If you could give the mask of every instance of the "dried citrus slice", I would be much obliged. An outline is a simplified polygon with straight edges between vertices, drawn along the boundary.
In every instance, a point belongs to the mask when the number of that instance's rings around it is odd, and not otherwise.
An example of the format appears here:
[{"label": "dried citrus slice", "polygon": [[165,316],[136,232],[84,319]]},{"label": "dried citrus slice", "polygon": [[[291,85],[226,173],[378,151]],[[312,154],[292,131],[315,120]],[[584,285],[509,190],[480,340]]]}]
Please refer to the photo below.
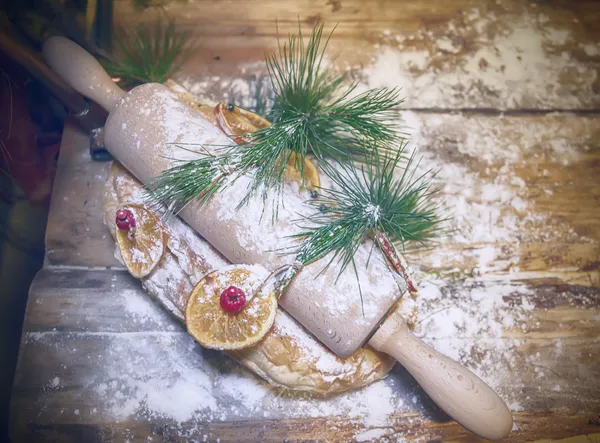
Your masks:
[{"label": "dried citrus slice", "polygon": [[[227,104],[219,103],[214,110],[214,114],[220,127],[226,134],[231,136],[236,143],[241,144],[249,141],[249,138],[243,136],[263,128],[271,126],[271,123],[259,115],[246,110],[231,104]],[[307,158],[304,159],[304,183],[307,188],[312,190],[320,186],[320,181],[318,171],[314,163]],[[288,162],[285,175],[288,180],[297,182],[301,185],[303,184],[302,175],[296,166],[296,154],[292,153]]]},{"label": "dried citrus slice", "polygon": [[[312,190],[320,187],[320,179],[317,168],[312,161],[305,157],[304,162],[304,186],[309,189]],[[291,181],[297,181],[302,186],[303,181],[301,172],[296,168],[296,154],[292,153],[289,160],[285,173],[286,178]]]},{"label": "dried citrus slice", "polygon": [[244,136],[249,133],[255,132],[256,130],[271,126],[271,123],[259,115],[246,110],[232,104],[226,104],[220,103],[215,107],[214,112],[217,121],[220,127],[227,135],[231,136],[236,143],[241,144],[248,141]]},{"label": "dried citrus slice", "polygon": [[117,226],[116,235],[121,254],[128,270],[134,277],[139,278],[147,276],[156,266],[164,254],[166,241],[165,232],[158,217],[143,205],[137,204],[130,204],[117,209],[115,222]]},{"label": "dried citrus slice", "polygon": [[213,125],[217,126],[218,122],[215,116],[213,107],[205,104],[195,103],[190,103],[190,105],[201,113],[202,113],[205,118],[210,121]]},{"label": "dried citrus slice", "polygon": [[[268,289],[260,290],[262,284],[270,274],[261,266],[233,265],[211,272],[201,279],[192,292],[186,307],[186,324],[189,333],[204,347],[223,350],[231,350],[247,348],[261,340],[273,325],[277,309],[277,300],[274,293]],[[239,298],[242,293],[245,299],[242,303]]]}]

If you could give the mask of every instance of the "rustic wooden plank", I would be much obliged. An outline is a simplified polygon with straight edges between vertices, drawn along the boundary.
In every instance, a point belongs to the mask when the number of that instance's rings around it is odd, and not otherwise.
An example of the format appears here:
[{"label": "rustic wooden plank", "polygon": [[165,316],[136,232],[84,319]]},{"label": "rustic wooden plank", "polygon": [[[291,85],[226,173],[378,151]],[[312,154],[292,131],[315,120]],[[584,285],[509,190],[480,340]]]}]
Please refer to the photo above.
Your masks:
[{"label": "rustic wooden plank", "polygon": [[[459,441],[469,443],[487,441],[475,437],[453,422],[439,423],[434,426],[418,417],[409,415],[396,417],[394,425],[379,428],[367,429],[335,419],[285,420],[244,421],[229,423],[216,423],[199,425],[190,431],[182,430],[178,425],[160,420],[151,425],[128,422],[118,425],[96,424],[30,425],[14,438],[15,443],[34,441],[42,443],[48,442],[77,443],[84,441],[91,443],[111,441],[127,441],[134,443],[153,441],[187,442],[191,441],[246,442],[298,442],[315,441],[315,436],[319,436],[323,441]],[[533,413],[518,413],[514,415],[523,425],[511,435],[510,439],[501,440],[517,443],[531,441],[543,436],[541,441],[552,441],[581,433],[593,433],[598,431],[598,424],[594,422],[594,418],[581,414],[558,416],[550,414],[544,416]],[[587,443],[591,440],[584,439],[567,443]]]},{"label": "rustic wooden plank", "polygon": [[114,242],[102,220],[102,191],[111,162],[93,162],[89,153],[89,135],[72,121],[65,126],[49,214],[46,235],[46,265],[84,266],[89,267],[122,267],[114,257]]},{"label": "rustic wooden plank", "polygon": [[[13,431],[19,442],[34,434],[38,439],[101,438],[138,438],[162,432],[180,439],[207,435],[212,440],[245,441],[255,427],[266,426],[268,440],[288,431],[290,440],[297,435],[346,440],[355,436],[418,436],[456,438],[467,435],[459,427],[430,420],[441,416],[406,372],[398,366],[379,391],[347,394],[325,403],[299,395],[281,395],[219,353],[200,349],[177,323],[153,302],[125,272],[45,269],[38,276],[30,294],[12,405]],[[600,384],[593,375],[599,370],[600,340],[600,290],[568,285],[529,286],[518,282],[464,281],[444,282],[430,279],[421,289],[422,320],[417,332],[439,349],[467,365],[494,386],[517,414],[524,440],[530,435],[558,437],[572,435],[587,421],[594,417],[600,405]],[[371,398],[390,403],[391,410],[381,412],[382,416],[364,417],[365,410],[349,409],[363,416],[349,422],[338,415],[338,406],[363,402]],[[234,396],[249,385],[258,400],[249,405]],[[476,322],[482,312],[496,318],[474,328],[456,323],[462,321]],[[489,293],[494,309],[481,307],[481,293]],[[332,430],[312,426],[315,417],[322,417]],[[176,398],[186,406],[182,409],[164,407]],[[550,416],[565,429],[544,426]],[[449,324],[443,312],[453,309]],[[184,396],[185,390],[195,392],[192,398]],[[521,441],[518,432],[514,441]]]},{"label": "rustic wooden plank", "polygon": [[[329,30],[338,25],[331,46],[331,54],[340,53],[339,61],[342,68],[364,68],[363,74],[370,78],[373,86],[384,84],[404,87],[409,108],[429,108],[568,109],[597,108],[600,101],[598,77],[600,33],[596,25],[600,14],[600,6],[592,0],[577,2],[550,1],[546,2],[522,2],[517,0],[487,1],[464,0],[419,2],[371,1],[349,0],[327,2],[315,1],[294,1],[282,3],[275,0],[246,1],[233,0],[193,3],[171,2],[167,7],[170,17],[176,19],[179,28],[193,31],[198,49],[182,73],[197,81],[210,81],[210,77],[229,77],[247,73],[264,74],[264,53],[276,47],[276,20],[281,33],[296,32],[299,19],[306,31],[316,22],[324,22]],[[136,22],[148,23],[159,14],[159,8],[137,11],[128,0],[115,1],[115,21],[129,26]]]},{"label": "rustic wooden plank", "polygon": [[[445,310],[456,309],[471,319],[482,312],[499,318],[493,321],[489,317],[484,325],[459,332],[460,337],[466,339],[481,339],[503,337],[517,339],[552,338],[570,338],[577,339],[594,338],[600,335],[600,288],[572,285],[562,285],[514,280],[469,279],[464,281],[430,278],[420,284],[420,296],[416,299],[420,310],[421,335],[434,339],[450,339],[454,331],[444,324],[444,329],[437,328],[436,320]],[[142,289],[140,283],[124,271],[107,272],[83,270],[45,269],[39,273],[31,287],[31,293],[24,327],[27,332],[73,332],[102,333],[151,332],[179,330],[180,324],[173,318]],[[484,292],[493,305],[493,312],[487,312],[476,303]]]},{"label": "rustic wooden plank", "polygon": [[[352,400],[364,401],[368,392],[392,392],[395,398],[391,405],[397,408],[398,413],[418,412],[428,416],[440,414],[410,376],[400,367],[396,367],[388,379],[356,393],[344,394],[333,400],[324,400],[298,393],[282,394],[237,365],[223,354],[200,348],[180,326],[172,331],[112,332],[30,332],[24,338],[19,369],[13,392],[12,408],[15,418],[28,416],[40,422],[67,423],[78,421],[83,410],[90,412],[96,407],[99,419],[108,423],[132,418],[151,422],[156,415],[166,415],[190,426],[189,422],[235,421],[268,418],[280,419],[310,417],[346,416],[360,421],[366,420],[367,412],[348,407]],[[512,410],[532,412],[564,411],[591,414],[600,406],[598,382],[594,379],[598,369],[597,357],[600,346],[598,339],[561,338],[561,347],[556,346],[557,339],[475,339],[467,338],[427,339],[433,345],[444,350],[461,349],[454,356],[489,382],[510,405]],[[250,407],[246,402],[232,395],[233,390],[252,385],[253,393],[261,399]],[[179,395],[184,395],[185,406],[158,404],[162,400],[169,402]],[[194,400],[179,389],[183,386],[195,389]],[[376,418],[385,423],[392,410]],[[379,398],[384,403],[389,398]]]},{"label": "rustic wooden plank", "polygon": [[[232,362],[207,352],[192,344],[191,339],[184,333],[105,334],[51,332],[29,334],[23,347],[19,377],[16,381],[12,405],[14,426],[22,430],[28,423],[58,427],[69,424],[98,424],[129,428],[133,424],[152,426],[162,421],[158,410],[168,415],[176,406],[166,406],[183,393],[178,390],[177,380],[185,376],[185,384],[198,380],[195,396],[205,399],[193,402],[199,409],[192,417],[190,410],[184,410],[183,420],[169,420],[183,433],[213,422],[231,423],[240,421],[307,419],[306,402],[311,402],[309,414],[325,415],[330,409],[318,400],[305,397],[278,397],[247,372],[238,375]],[[545,377],[537,377],[538,371],[524,372],[531,352],[557,349],[553,340],[540,340],[520,354],[516,352],[503,370],[515,374],[511,386],[500,387],[499,391],[504,398],[519,397],[520,402],[511,402],[511,408],[545,417],[550,414],[560,420],[580,413],[590,419],[597,414],[599,388],[591,385],[598,363],[582,360],[581,354],[598,354],[599,343],[588,344],[566,339],[564,346],[570,350],[560,360],[560,367],[548,368]],[[404,415],[440,416],[402,369],[398,368],[384,383],[399,396],[401,413],[388,416],[384,421],[386,428]],[[255,386],[254,395],[267,392],[253,409],[245,409],[245,404],[226,394],[223,384],[239,382],[240,375]],[[487,343],[479,341],[472,351],[482,354],[494,354],[499,342]],[[440,424],[417,417],[423,427],[436,429]],[[333,400],[337,404],[344,404],[356,397],[351,394]],[[208,373],[214,381],[209,392],[202,380]],[[537,368],[557,362],[546,356]],[[215,399],[219,406],[201,409]],[[350,415],[346,418],[360,422],[362,418]],[[457,346],[467,346],[466,341],[458,339]],[[538,436],[560,436],[545,432]],[[337,422],[345,417],[340,410]],[[337,420],[334,414],[323,418]],[[186,396],[179,401],[190,401]]]},{"label": "rustic wooden plank", "polygon": [[31,332],[66,331],[71,332],[119,332],[170,331],[181,325],[168,312],[158,305],[154,305],[151,299],[141,287],[141,283],[125,271],[105,272],[101,271],[54,269],[45,269],[38,274],[31,287],[31,300],[28,306],[25,329]]}]

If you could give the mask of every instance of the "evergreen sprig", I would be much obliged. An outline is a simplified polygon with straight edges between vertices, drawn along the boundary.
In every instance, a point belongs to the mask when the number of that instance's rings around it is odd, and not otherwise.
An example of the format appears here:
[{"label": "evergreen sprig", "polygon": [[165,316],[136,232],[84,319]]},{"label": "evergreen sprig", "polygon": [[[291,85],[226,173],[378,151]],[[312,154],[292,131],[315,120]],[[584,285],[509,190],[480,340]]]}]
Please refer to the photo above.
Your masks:
[{"label": "evergreen sprig", "polygon": [[166,26],[160,18],[155,23],[149,26],[139,25],[132,30],[127,30],[123,28],[117,28],[115,37],[116,51],[111,54],[105,54],[107,59],[103,64],[111,76],[119,77],[124,87],[131,87],[150,82],[164,83],[173,73],[179,70],[189,53],[189,46],[192,37],[189,31],[177,29],[174,21],[168,19]]},{"label": "evergreen sprig", "polygon": [[[318,158],[342,162],[352,160],[364,160],[378,150],[377,158],[392,154],[391,150],[381,146],[390,146],[396,132],[391,124],[401,102],[397,90],[384,88],[372,90],[353,96],[357,85],[344,86],[346,75],[335,74],[324,65],[324,54],[331,35],[323,40],[323,25],[314,27],[306,45],[300,27],[297,35],[289,35],[288,42],[278,46],[278,51],[266,57],[267,66],[273,87],[273,102],[269,117],[274,124],[245,136],[247,141],[237,148],[239,159],[236,165],[236,174],[249,174],[252,178],[252,182],[240,205],[246,204],[259,188],[265,201],[273,190],[277,200],[284,185],[285,171],[293,156],[295,167],[303,178],[306,155],[313,154]],[[222,186],[223,180],[210,180],[214,171],[201,162],[181,165],[164,172],[154,183],[156,199],[163,198],[168,207],[183,208],[192,197],[192,191],[197,191],[204,201]],[[189,171],[205,171],[199,173]]]},{"label": "evergreen sprig", "polygon": [[224,187],[229,177],[238,170],[237,161],[237,154],[227,150],[217,155],[212,154],[202,147],[197,152],[201,157],[194,160],[176,160],[177,165],[164,171],[147,185],[148,192],[147,201],[152,207],[165,207],[168,213],[177,214],[193,200],[198,201],[200,205],[208,202],[216,193]]},{"label": "evergreen sprig", "polygon": [[[295,146],[295,132],[291,132],[280,142],[290,149],[313,154],[319,158],[328,157],[343,161],[350,155],[362,160],[371,154],[374,146],[389,146],[396,134],[393,125],[401,101],[398,90],[385,88],[374,89],[352,97],[358,86],[356,82],[347,84],[347,75],[334,73],[330,66],[325,66],[324,54],[333,32],[323,41],[323,25],[314,26],[306,46],[299,26],[298,35],[290,35],[282,46],[278,39],[278,51],[267,57],[266,61],[274,92],[274,97],[269,119],[276,125],[281,125],[290,130],[301,131],[304,138],[302,147]],[[258,133],[253,136],[254,142],[268,141],[269,133]]]},{"label": "evergreen sprig", "polygon": [[266,61],[273,88],[273,103],[268,118],[273,122],[273,126],[248,134],[248,142],[243,147],[241,166],[243,172],[252,172],[253,181],[243,202],[247,202],[252,194],[261,187],[265,200],[272,189],[279,194],[283,186],[286,166],[293,155],[296,168],[304,179],[304,167],[306,156],[313,153],[319,160],[328,159],[340,162],[351,160],[362,160],[372,156],[375,148],[380,156],[394,155],[392,151],[381,147],[390,146],[396,134],[392,124],[401,101],[398,90],[385,88],[370,90],[354,96],[357,86],[356,82],[345,87],[346,75],[335,74],[325,66],[324,55],[332,34],[323,41],[323,25],[314,26],[306,46],[299,26],[298,35],[290,35],[282,46],[278,39],[278,51],[266,57]]},{"label": "evergreen sprig", "polygon": [[306,265],[332,254],[326,268],[337,259],[341,264],[340,274],[353,261],[355,252],[369,235],[375,237],[381,232],[392,242],[398,242],[403,249],[410,242],[424,244],[437,233],[441,222],[436,213],[436,207],[429,197],[437,191],[431,188],[432,170],[417,176],[414,154],[407,159],[404,155],[405,145],[403,142],[393,157],[379,158],[377,154],[360,167],[344,163],[337,165],[323,165],[334,185],[331,189],[323,189],[321,198],[317,201],[309,201],[315,208],[315,212],[301,219],[304,230],[294,236],[302,240],[301,245],[292,250],[298,260]]}]

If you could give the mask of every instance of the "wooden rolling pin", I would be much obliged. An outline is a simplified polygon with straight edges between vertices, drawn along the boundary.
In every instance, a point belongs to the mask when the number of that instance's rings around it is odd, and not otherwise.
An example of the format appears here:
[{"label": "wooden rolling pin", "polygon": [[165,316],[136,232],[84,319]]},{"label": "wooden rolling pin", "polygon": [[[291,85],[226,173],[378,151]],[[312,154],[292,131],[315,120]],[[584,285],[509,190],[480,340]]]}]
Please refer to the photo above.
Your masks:
[{"label": "wooden rolling pin", "polygon": [[[325,259],[307,266],[297,275],[280,300],[281,306],[334,352],[342,357],[348,357],[366,343],[395,357],[413,376],[433,400],[447,413],[470,431],[489,439],[499,439],[508,435],[512,427],[512,416],[501,398],[479,378],[460,364],[442,355],[415,337],[399,314],[387,315],[391,307],[406,290],[406,285],[395,278],[378,249],[374,248],[367,267],[372,244],[367,242],[356,252],[355,261],[362,294],[362,303],[354,269],[347,268],[336,283],[339,268],[332,266],[322,273]],[[213,151],[231,144],[231,140],[199,113],[183,104],[165,87],[159,84],[144,84],[126,93],[116,86],[94,58],[73,42],[61,37],[53,37],[44,44],[43,52],[47,63],[75,89],[104,107],[110,114],[105,127],[105,144],[110,153],[144,184],[175,164],[177,160],[189,160],[200,157],[198,150]],[[300,231],[295,222],[300,212],[309,210],[304,202],[307,197],[292,186],[285,186],[277,221],[271,222],[269,206],[263,214],[263,202],[260,196],[241,209],[235,208],[248,189],[249,178],[243,177],[228,185],[224,191],[203,206],[192,203],[180,214],[184,220],[233,263],[261,264],[271,270],[292,261],[293,257],[283,255],[276,251],[292,243],[289,236]]]}]

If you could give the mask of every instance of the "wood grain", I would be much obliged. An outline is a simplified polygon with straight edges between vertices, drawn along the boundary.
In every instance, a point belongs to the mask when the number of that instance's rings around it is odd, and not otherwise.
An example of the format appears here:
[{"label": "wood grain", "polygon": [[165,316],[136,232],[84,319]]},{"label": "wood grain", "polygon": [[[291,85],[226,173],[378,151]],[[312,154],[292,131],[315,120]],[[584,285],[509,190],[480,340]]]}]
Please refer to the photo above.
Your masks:
[{"label": "wood grain", "polygon": [[[190,431],[182,434],[177,425],[167,421],[158,420],[150,425],[132,422],[123,423],[122,426],[112,426],[106,423],[84,424],[73,423],[56,425],[34,424],[28,426],[23,441],[78,443],[82,441],[93,443],[110,441],[140,443],[149,441],[148,436],[154,441],[184,442],[195,441],[219,441],[223,443],[253,442],[314,441],[316,436],[320,436],[320,441],[356,441],[353,437],[364,435],[369,442],[369,436],[377,436],[380,441],[396,441],[404,439],[411,441],[457,441],[471,443],[487,441],[475,436],[453,422],[432,422],[412,414],[407,416],[398,416],[394,418],[394,424],[383,428],[365,429],[341,419],[281,420],[242,421],[229,423],[198,424]],[[552,415],[544,416],[537,413],[515,413],[516,419],[523,424],[521,429],[515,431],[509,441],[514,443],[529,442],[534,440],[551,441],[581,433],[598,433],[597,419],[584,414]],[[567,443],[589,443],[585,439]],[[375,434],[367,434],[371,430]]]},{"label": "wood grain", "polygon": [[[276,28],[283,35],[297,31],[298,20],[307,33],[314,23],[324,22],[328,31],[336,27],[329,54],[338,54],[341,68],[392,70],[388,77],[396,76],[408,98],[407,106],[414,108],[575,109],[592,109],[600,104],[600,85],[597,74],[600,61],[596,48],[600,41],[600,31],[596,25],[600,15],[597,3],[592,0],[578,2],[550,1],[541,2],[456,0],[450,1],[362,1],[358,0],[320,1],[231,0],[227,1],[205,1],[191,4],[172,2],[166,7],[167,14],[178,22],[178,27],[193,32],[197,49],[184,68],[183,76],[215,85],[242,74],[264,74],[264,53],[277,47]],[[129,0],[117,0],[115,4],[115,22],[128,25],[153,21],[162,11],[158,8],[136,11]],[[388,53],[388,65],[373,64],[373,59]]]},{"label": "wood grain", "polygon": [[[411,250],[408,257],[421,283],[419,336],[439,350],[460,361],[493,386],[512,409],[517,426],[507,441],[545,441],[600,432],[600,259],[600,27],[600,6],[594,1],[565,2],[561,0],[539,2],[454,0],[450,2],[333,0],[325,1],[225,0],[170,4],[163,9],[134,10],[129,0],[115,0],[115,21],[128,26],[150,22],[165,11],[184,29],[192,30],[197,47],[178,80],[213,101],[240,101],[251,83],[265,73],[263,54],[276,46],[276,19],[281,33],[295,32],[299,20],[303,31],[322,21],[328,31],[338,23],[330,54],[339,53],[338,69],[349,69],[358,82],[402,86],[408,111],[401,114],[413,143],[424,156],[423,166],[439,171],[435,184],[441,188],[439,199],[456,223],[435,248]],[[403,369],[397,366],[385,383],[404,403],[383,427],[336,416],[305,418],[294,408],[297,400],[272,392],[265,395],[272,403],[211,418],[201,413],[177,421],[147,413],[138,391],[127,410],[119,397],[129,389],[147,389],[171,399],[161,387],[210,374],[215,394],[190,389],[229,407],[234,401],[219,391],[227,377],[240,374],[259,389],[266,387],[231,360],[195,345],[179,324],[149,299],[113,257],[113,243],[102,221],[101,192],[109,165],[89,160],[87,136],[70,125],[66,126],[47,232],[46,266],[31,288],[11,408],[11,430],[15,442],[43,441],[208,441],[332,441],[373,440],[482,441],[442,415]]]},{"label": "wood grain", "polygon": [[[115,441],[129,432],[132,439],[164,432],[179,441],[198,433],[227,441],[250,441],[255,438],[253,428],[268,427],[267,441],[274,441],[289,431],[289,439],[309,435],[344,440],[361,431],[340,417],[330,417],[324,420],[294,418],[293,397],[286,408],[274,410],[266,405],[256,411],[243,411],[221,423],[207,424],[205,416],[178,423],[143,414],[143,399],[132,394],[132,400],[141,402],[129,409],[114,401],[115,397],[140,383],[144,386],[160,386],[170,380],[178,380],[184,367],[187,378],[202,377],[208,361],[218,377],[241,368],[222,354],[204,350],[195,344],[179,324],[142,292],[138,282],[122,271],[103,271],[46,269],[40,273],[31,289],[12,404],[14,441],[25,441],[33,435],[43,441],[59,434],[63,442],[82,434],[94,441],[107,433]],[[525,298],[531,305],[531,317],[523,320],[535,326],[535,318],[546,318],[535,328],[506,330],[503,337],[468,333],[459,337],[428,335],[426,327],[420,334],[437,349],[463,349],[456,357],[486,380],[492,380],[494,387],[513,409],[523,410],[516,420],[523,433],[511,435],[511,441],[521,441],[532,435],[541,438],[573,435],[573,430],[591,432],[593,425],[583,425],[594,418],[600,405],[600,383],[594,375],[599,367],[600,335],[598,291],[590,291],[578,306],[572,306],[570,294],[563,287],[562,299],[555,288],[537,287]],[[410,409],[394,415],[384,434],[453,438],[467,435],[458,426],[430,420],[442,417],[405,370],[397,366],[388,380]],[[469,292],[469,283],[450,282],[440,292],[440,299],[430,301],[437,310],[443,299]],[[523,300],[515,296],[514,303],[508,303],[510,313],[518,318]],[[276,416],[271,420],[261,420],[263,410]],[[326,424],[339,426],[335,431],[323,429]],[[131,416],[120,416],[120,410],[130,410]],[[113,391],[110,383],[126,385]],[[558,424],[547,427],[550,416]],[[574,309],[570,315],[564,309],[570,306]],[[424,319],[429,313],[425,305]],[[108,385],[108,393],[100,389]],[[561,329],[554,322],[564,323]],[[558,423],[565,426],[560,432]]]},{"label": "wood grain", "polygon": [[110,234],[103,222],[102,211],[102,193],[111,162],[93,162],[89,153],[89,135],[72,122],[65,126],[51,203],[46,234],[46,253],[45,262],[47,266],[123,267],[114,257],[114,243]]}]

